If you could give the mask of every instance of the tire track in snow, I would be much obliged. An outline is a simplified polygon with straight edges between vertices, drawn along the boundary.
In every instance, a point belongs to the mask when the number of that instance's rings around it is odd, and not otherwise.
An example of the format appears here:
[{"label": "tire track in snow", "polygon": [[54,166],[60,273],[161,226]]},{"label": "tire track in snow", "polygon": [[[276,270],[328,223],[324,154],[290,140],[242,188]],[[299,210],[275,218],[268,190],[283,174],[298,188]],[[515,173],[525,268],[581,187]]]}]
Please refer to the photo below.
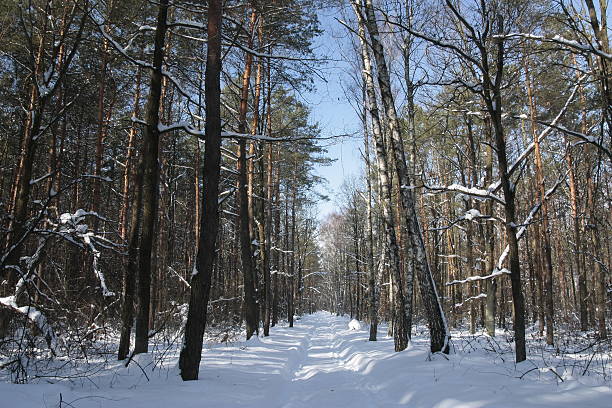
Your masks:
[{"label": "tire track in snow", "polygon": [[380,404],[380,397],[376,396],[365,384],[366,378],[353,369],[345,367],[345,363],[350,353],[350,345],[346,346],[346,322],[344,318],[338,318],[328,314],[318,313],[304,318],[301,322],[307,331],[301,344],[306,345],[306,351],[301,355],[302,360],[294,371],[291,381],[287,388],[281,395],[288,400],[280,401],[283,408],[297,408],[319,406],[342,406],[349,401],[360,400],[360,406],[376,406]]}]

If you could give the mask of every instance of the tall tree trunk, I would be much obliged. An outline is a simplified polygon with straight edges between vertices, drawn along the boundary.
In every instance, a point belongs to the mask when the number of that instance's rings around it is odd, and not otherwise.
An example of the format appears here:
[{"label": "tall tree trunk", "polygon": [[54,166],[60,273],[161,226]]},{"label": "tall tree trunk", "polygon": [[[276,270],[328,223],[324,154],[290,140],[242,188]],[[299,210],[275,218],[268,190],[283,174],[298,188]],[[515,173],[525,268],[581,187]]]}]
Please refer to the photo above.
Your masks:
[{"label": "tall tree trunk", "polygon": [[204,193],[203,214],[201,218],[200,233],[196,261],[191,280],[191,289],[188,314],[185,329],[185,336],[179,360],[180,373],[183,380],[194,380],[198,379],[204,332],[207,316],[207,308],[211,285],[213,268],[216,254],[215,247],[219,225],[219,189],[221,154],[221,90],[220,85],[221,57],[222,0],[208,0],[208,20],[207,25],[208,43],[205,84],[206,119],[205,126],[206,136],[203,173]]},{"label": "tall tree trunk", "polygon": [[[475,239],[474,235],[481,235],[482,231],[479,224],[475,231],[471,222],[468,223],[467,230],[467,242],[468,274],[473,275],[472,271],[478,270],[475,265],[480,265],[480,261],[476,260],[474,254],[478,254],[480,249],[479,246],[482,241],[479,239]],[[476,148],[471,120],[468,116],[467,122],[468,150],[469,165],[468,170],[469,187],[476,187],[478,182],[478,176],[476,166],[477,161],[476,152]],[[479,293],[479,287],[476,282],[468,282],[470,295],[473,299],[470,302],[470,333],[475,335],[477,323],[478,305],[482,303],[474,297]],[[466,212],[474,208],[475,202],[471,199],[465,200],[466,208]],[[475,209],[480,210],[477,206]]]},{"label": "tall tree trunk", "polygon": [[[515,334],[515,351],[516,363],[526,360],[524,301],[521,283],[519,253],[515,204],[515,191],[508,172],[508,164],[504,131],[502,120],[502,100],[501,95],[502,79],[504,68],[504,46],[503,41],[500,37],[497,41],[495,67],[496,76],[492,78],[486,52],[482,55],[484,71],[483,73],[484,97],[488,113],[493,125],[493,132],[498,162],[499,174],[504,197],[505,227],[506,238],[509,249],[509,259],[514,313],[513,314],[513,323]],[[498,34],[503,34],[503,20],[499,16],[498,27]]]},{"label": "tall tree trunk", "polygon": [[[295,287],[295,278],[296,270],[295,266],[296,238],[296,188],[297,190],[295,176],[298,172],[294,171],[294,178],[291,187],[291,228],[290,245],[289,274],[287,294],[287,312],[289,327],[293,327],[294,323],[295,303],[296,288]],[[286,225],[287,225],[286,232],[287,234],[289,221],[287,218]]]},{"label": "tall tree trunk", "polygon": [[578,208],[578,200],[576,184],[576,178],[574,169],[573,158],[569,144],[565,156],[568,169],[570,204],[572,214],[574,249],[575,256],[576,274],[578,278],[578,304],[580,316],[580,324],[582,332],[588,330],[587,288],[586,281],[586,271],[584,263],[583,248],[582,240],[580,229],[581,222],[579,217]]},{"label": "tall tree trunk", "polygon": [[[488,335],[494,337],[495,335],[495,323],[497,299],[496,300],[497,290],[497,278],[492,278],[487,281],[486,286],[486,290],[485,325]],[[494,150],[492,146],[492,138],[490,121],[487,117],[484,124],[485,128],[486,142],[489,144],[487,150],[487,155],[485,167],[485,185],[491,185],[493,174],[493,160]],[[488,221],[485,225],[485,234],[487,242],[486,247],[486,271],[493,271],[495,267],[495,242],[493,225]],[[493,216],[494,207],[491,200],[487,200],[485,205],[487,215]]]},{"label": "tall tree trunk", "polygon": [[364,88],[364,109],[362,115],[364,134],[364,154],[366,165],[366,183],[367,187],[366,204],[366,219],[367,260],[368,276],[369,308],[368,312],[370,323],[369,341],[377,341],[378,313],[378,304],[376,278],[376,269],[374,263],[373,215],[372,206],[372,174],[370,158],[369,137],[367,122],[368,109],[367,98]]},{"label": "tall tree trunk", "polygon": [[597,216],[597,201],[596,197],[597,191],[595,178],[598,168],[594,170],[589,170],[587,181],[587,192],[588,218],[587,228],[589,229],[591,237],[594,272],[594,288],[595,319],[597,323],[598,334],[600,339],[607,339],[606,317],[607,303],[606,273],[599,255],[602,249],[600,238],[601,231],[599,226],[601,223]]},{"label": "tall tree trunk", "polygon": [[362,76],[366,92],[367,108],[372,121],[372,127],[376,150],[376,156],[378,171],[378,176],[381,192],[382,216],[385,230],[386,250],[389,258],[390,274],[392,281],[392,300],[391,304],[394,345],[395,351],[402,351],[408,346],[408,331],[407,327],[404,292],[401,283],[401,271],[399,250],[396,234],[394,208],[392,199],[388,166],[389,162],[382,132],[382,127],[376,97],[373,79],[371,62],[366,39],[366,23],[362,13],[362,6],[353,0],[352,4],[359,23],[359,38],[361,46],[362,70]]},{"label": "tall tree trunk", "polygon": [[554,344],[554,313],[553,290],[553,272],[548,220],[548,204],[545,198],[546,190],[545,192],[544,174],[540,144],[539,135],[536,128],[536,108],[530,74],[528,60],[524,60],[525,74],[531,124],[531,129],[534,145],[535,173],[538,193],[538,198],[541,204],[542,222],[539,236],[537,236],[543,255],[543,295],[544,313],[546,325],[546,341],[548,345]]},{"label": "tall tree trunk", "polygon": [[[268,220],[264,209],[265,205],[263,198],[269,190],[264,184],[267,182],[271,183],[271,173],[266,179],[263,155],[263,148],[256,148],[256,141],[250,143],[249,157],[250,156],[248,171],[249,213],[250,212],[252,233],[251,240],[255,239],[255,227],[253,224],[257,225],[257,239],[259,243],[260,267],[263,273],[264,283],[263,292],[259,298],[262,304],[262,315],[264,330],[264,336],[269,336],[270,318],[270,294],[271,290],[270,285],[269,235],[268,231],[271,224],[267,222]],[[257,64],[255,86],[255,92],[253,106],[253,117],[251,129],[251,135],[257,135],[260,125],[260,101],[262,85],[263,71],[263,58],[259,57]],[[262,152],[259,162],[260,177],[259,196],[257,211],[258,222],[256,222],[254,212],[255,212],[254,193],[253,195],[254,185],[255,169],[254,164],[256,153],[260,149]],[[257,27],[259,44],[263,42],[263,22],[260,17]],[[271,131],[267,134],[271,137]],[[271,201],[267,200],[268,206]]]},{"label": "tall tree trunk", "polygon": [[[264,336],[268,336],[271,323],[274,324],[272,305],[273,304],[270,272],[272,251],[273,207],[273,195],[274,191],[273,180],[273,147],[271,143],[265,147],[266,151],[267,172],[266,170],[266,197],[267,205],[265,208],[265,235],[264,262],[263,266],[264,270]],[[271,91],[270,64],[268,61],[267,68],[267,88],[266,103],[267,111],[266,115],[267,135],[272,137],[271,108]],[[276,278],[273,283],[276,285]]]},{"label": "tall tree trunk", "polygon": [[[242,136],[238,142],[238,195],[241,255],[243,275],[244,297],[243,305],[246,325],[246,338],[249,339],[258,329],[258,315],[256,293],[256,273],[253,256],[252,247],[251,219],[252,213],[249,208],[248,186],[246,141]],[[239,133],[246,134],[247,130],[246,120],[248,107],[248,101],[252,63],[252,53],[246,53],[245,69],[243,74],[239,112]],[[252,49],[252,35],[255,29],[256,13],[253,8],[250,19],[251,26],[248,47]]]},{"label": "tall tree trunk", "polygon": [[[128,357],[133,319],[133,313],[137,267],[138,245],[138,234],[140,229],[142,192],[142,167],[139,162],[133,180],[133,188],[128,188],[133,166],[134,148],[134,140],[136,133],[136,128],[134,124],[130,130],[123,178],[122,207],[120,217],[120,233],[123,240],[127,241],[128,249],[128,255],[123,268],[122,281],[122,306],[121,319],[122,323],[118,354],[118,359],[122,360]],[[141,73],[140,68],[137,72],[136,85],[136,92],[134,98],[134,116],[138,117],[140,109],[140,89]],[[131,222],[127,223],[128,206],[131,210]],[[129,193],[131,189],[133,194],[130,206]]]},{"label": "tall tree trunk", "polygon": [[[405,226],[409,238],[408,247],[410,252],[408,258],[412,258],[415,271],[417,275],[424,307],[429,325],[431,340],[431,352],[441,351],[447,353],[449,349],[448,339],[449,337],[448,330],[433,278],[430,271],[418,218],[414,196],[414,192],[411,187],[408,168],[404,152],[400,126],[391,89],[391,83],[384,52],[377,25],[372,0],[366,0],[364,9],[366,13],[366,26],[370,35],[370,40],[376,62],[381,97],[390,129],[391,143],[396,169],[400,182],[399,188]],[[407,275],[408,287],[413,279],[413,272],[409,271]],[[412,310],[407,311],[412,315]]]},{"label": "tall tree trunk", "polygon": [[157,215],[158,202],[159,166],[158,162],[159,148],[159,112],[163,77],[162,72],[165,39],[167,27],[168,0],[160,0],[154,43],[153,70],[151,76],[148,98],[145,113],[145,123],[143,137],[143,148],[142,152],[143,162],[142,201],[142,225],[139,254],[138,277],[138,304],[136,322],[136,333],[134,353],[146,353],[148,349],[151,274],[151,261],[155,222]]}]

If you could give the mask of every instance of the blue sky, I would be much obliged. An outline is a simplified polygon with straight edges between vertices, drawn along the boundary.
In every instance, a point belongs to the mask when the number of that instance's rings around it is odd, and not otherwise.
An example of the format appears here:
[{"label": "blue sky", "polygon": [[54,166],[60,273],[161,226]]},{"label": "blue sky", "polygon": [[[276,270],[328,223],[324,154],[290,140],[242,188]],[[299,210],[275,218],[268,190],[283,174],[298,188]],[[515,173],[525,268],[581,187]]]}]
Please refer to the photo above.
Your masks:
[{"label": "blue sky", "polygon": [[326,137],[345,134],[355,134],[355,136],[338,138],[327,141],[328,156],[336,161],[331,166],[318,166],[317,175],[324,177],[327,181],[326,185],[322,185],[317,189],[331,198],[328,202],[320,202],[318,206],[320,220],[333,211],[336,207],[334,200],[339,188],[347,177],[360,174],[363,166],[360,151],[363,141],[360,121],[345,94],[345,87],[350,86],[351,80],[349,73],[351,68],[347,62],[341,61],[343,52],[350,55],[350,41],[346,29],[334,19],[341,18],[337,10],[327,9],[320,13],[321,26],[325,31],[316,41],[316,53],[318,57],[325,56],[334,60],[324,65],[322,75],[325,79],[315,78],[315,91],[302,96],[312,109],[311,120],[319,123],[322,137]]}]

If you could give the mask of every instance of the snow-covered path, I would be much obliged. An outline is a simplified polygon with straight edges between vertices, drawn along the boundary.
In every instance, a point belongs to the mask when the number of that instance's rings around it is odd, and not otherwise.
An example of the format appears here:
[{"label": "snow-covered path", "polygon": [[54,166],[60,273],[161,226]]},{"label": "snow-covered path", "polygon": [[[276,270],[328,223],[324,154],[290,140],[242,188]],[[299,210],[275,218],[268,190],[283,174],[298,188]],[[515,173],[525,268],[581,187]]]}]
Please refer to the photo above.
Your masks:
[{"label": "snow-covered path", "polygon": [[429,356],[426,337],[417,337],[410,349],[400,353],[393,352],[392,339],[387,339],[381,329],[378,342],[367,342],[367,327],[357,331],[349,331],[347,318],[320,312],[297,321],[295,328],[279,327],[272,329],[271,336],[229,345],[218,344],[204,350],[199,381],[182,382],[178,376],[175,357],[170,357],[162,367],[146,366],[148,356],[139,357],[139,364],[145,368],[150,380],[146,379],[138,365],[132,363],[127,370],[118,364],[89,378],[67,383],[18,385],[0,384],[0,407],[57,407],[61,397],[66,407],[152,408],[157,407],[264,407],[268,408],[383,407],[409,406],[414,407],[612,407],[612,390],[607,385],[587,385],[584,379],[565,378],[565,382],[559,384],[555,375],[541,371],[518,380],[520,374],[529,370],[527,365],[516,367],[511,363],[499,361],[495,355],[483,352],[453,354],[447,359],[441,356]]}]

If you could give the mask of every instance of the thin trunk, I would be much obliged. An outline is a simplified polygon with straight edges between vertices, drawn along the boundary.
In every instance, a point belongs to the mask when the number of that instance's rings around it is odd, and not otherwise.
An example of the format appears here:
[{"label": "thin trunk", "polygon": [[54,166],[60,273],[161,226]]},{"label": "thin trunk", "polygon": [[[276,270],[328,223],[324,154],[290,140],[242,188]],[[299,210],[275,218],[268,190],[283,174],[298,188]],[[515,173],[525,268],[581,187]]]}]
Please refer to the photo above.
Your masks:
[{"label": "thin trunk", "polygon": [[[142,199],[142,159],[139,160],[133,182],[133,189],[128,188],[133,166],[134,150],[134,140],[137,128],[133,125],[130,130],[123,181],[124,182],[122,199],[123,203],[120,218],[120,231],[122,239],[127,241],[128,249],[128,255],[123,269],[122,284],[122,306],[121,319],[122,323],[118,354],[119,361],[128,357],[132,327],[137,267],[138,245],[138,235],[140,228],[141,215],[140,210]],[[134,116],[138,118],[139,108],[141,71],[137,70],[136,91],[134,98]],[[127,222],[128,206],[132,209],[130,223]],[[132,200],[130,206],[129,193],[132,189]]]},{"label": "thin trunk", "polygon": [[597,323],[598,334],[600,339],[607,339],[606,314],[607,289],[606,286],[606,273],[599,255],[602,248],[600,240],[600,221],[597,217],[597,203],[596,196],[597,192],[595,176],[596,175],[592,174],[596,171],[589,171],[587,182],[587,200],[589,221],[587,227],[590,231],[592,247],[591,251],[593,258],[594,272],[593,270],[594,284],[594,288],[595,319]]},{"label": "thin trunk", "polygon": [[[99,213],[102,200],[101,197],[101,175],[102,163],[104,152],[104,142],[106,138],[107,128],[105,124],[105,119],[104,102],[106,90],[107,74],[107,60],[108,42],[104,39],[101,52],[100,73],[98,92],[98,110],[97,114],[98,128],[96,139],[95,162],[93,183],[92,206],[92,211]],[[99,218],[95,216],[93,228],[95,232],[98,230]],[[109,7],[113,7],[111,1]]]},{"label": "thin trunk", "polygon": [[[243,303],[246,327],[246,338],[249,339],[258,329],[258,315],[256,293],[256,272],[253,258],[251,224],[252,214],[249,203],[248,171],[246,141],[243,137],[238,142],[238,194],[240,238],[244,293],[244,299]],[[248,98],[253,57],[251,53],[246,53],[245,67],[242,79],[241,97],[239,111],[239,121],[238,132],[244,135],[247,131],[246,121],[248,106]],[[250,19],[251,26],[248,47],[252,49],[252,35],[255,29],[256,13],[253,9]]]},{"label": "thin trunk", "polygon": [[289,327],[293,327],[294,323],[295,301],[296,290],[295,285],[295,278],[296,270],[295,266],[296,238],[296,192],[296,183],[295,176],[298,172],[294,171],[294,179],[292,183],[291,206],[291,228],[290,249],[289,274],[287,296],[287,308]]},{"label": "thin trunk", "polygon": [[542,156],[540,145],[539,135],[536,128],[536,108],[529,68],[529,63],[525,59],[525,74],[531,124],[531,131],[534,143],[535,174],[538,193],[538,198],[541,204],[542,222],[539,235],[537,237],[541,247],[543,256],[543,295],[544,311],[546,326],[546,341],[548,345],[554,344],[554,314],[553,291],[553,273],[550,241],[548,219],[548,204],[544,194],[546,194],[544,180]]},{"label": "thin trunk", "polygon": [[366,183],[367,187],[366,204],[366,224],[367,256],[369,303],[369,316],[370,324],[369,341],[377,341],[378,312],[378,302],[376,280],[376,269],[374,265],[373,217],[372,204],[372,173],[370,159],[369,136],[367,124],[367,103],[364,86],[364,110],[362,114],[362,118],[364,131],[364,154],[366,165]]},{"label": "thin trunk", "polygon": [[136,334],[134,354],[148,352],[149,324],[150,292],[152,271],[151,266],[151,261],[154,238],[154,229],[158,206],[159,170],[158,158],[159,148],[159,114],[163,76],[162,69],[164,54],[164,46],[167,27],[168,0],[160,0],[155,36],[153,66],[145,115],[145,123],[143,137],[143,149],[142,154],[143,162],[142,199],[142,227],[140,240],[138,274],[138,304],[136,322]]}]

